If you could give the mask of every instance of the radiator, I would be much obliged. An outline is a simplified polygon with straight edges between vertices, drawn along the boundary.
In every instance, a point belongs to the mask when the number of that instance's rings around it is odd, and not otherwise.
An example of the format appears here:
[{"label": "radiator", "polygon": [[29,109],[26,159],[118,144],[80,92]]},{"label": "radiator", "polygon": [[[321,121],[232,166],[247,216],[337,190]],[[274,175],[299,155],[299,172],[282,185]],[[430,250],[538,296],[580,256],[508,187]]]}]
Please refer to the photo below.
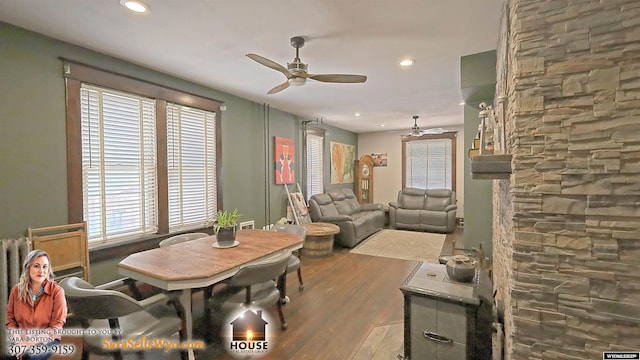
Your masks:
[{"label": "radiator", "polygon": [[2,322],[2,326],[0,326],[0,354],[7,354],[8,350],[7,332],[5,327],[6,321],[6,313],[8,298],[12,287],[18,283],[21,272],[21,268],[25,258],[31,249],[31,244],[28,238],[22,237],[18,239],[10,239],[0,240],[0,319]]}]

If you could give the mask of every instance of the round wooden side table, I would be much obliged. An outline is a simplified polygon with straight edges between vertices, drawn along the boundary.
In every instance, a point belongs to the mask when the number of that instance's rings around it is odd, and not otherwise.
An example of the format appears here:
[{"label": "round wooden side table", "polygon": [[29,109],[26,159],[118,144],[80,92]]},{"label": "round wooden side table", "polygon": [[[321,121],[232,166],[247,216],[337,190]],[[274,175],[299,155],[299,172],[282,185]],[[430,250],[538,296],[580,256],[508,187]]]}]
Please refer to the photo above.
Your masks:
[{"label": "round wooden side table", "polygon": [[306,237],[304,245],[300,252],[304,255],[311,257],[320,257],[332,255],[334,240],[334,235],[340,232],[339,226],[329,223],[315,222],[317,223],[305,224],[301,224],[306,230]]}]

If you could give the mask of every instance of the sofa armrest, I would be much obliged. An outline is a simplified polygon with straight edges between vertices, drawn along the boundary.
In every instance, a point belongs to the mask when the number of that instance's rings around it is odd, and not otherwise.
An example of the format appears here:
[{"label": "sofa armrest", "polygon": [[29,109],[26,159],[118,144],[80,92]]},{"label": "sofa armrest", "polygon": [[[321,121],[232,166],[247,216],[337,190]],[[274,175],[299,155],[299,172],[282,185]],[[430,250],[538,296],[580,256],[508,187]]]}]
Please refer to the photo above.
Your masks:
[{"label": "sofa armrest", "polygon": [[452,205],[454,204],[450,205],[449,205],[445,207],[444,211],[447,212],[454,210],[457,210],[457,205]]},{"label": "sofa armrest", "polygon": [[400,208],[400,204],[397,202],[389,202],[390,209],[391,208]]},{"label": "sofa armrest", "polygon": [[362,204],[360,208],[360,211],[373,211],[378,210],[382,211],[383,209],[383,205],[378,203],[373,203],[375,204]]},{"label": "sofa armrest", "polygon": [[348,215],[333,215],[331,216],[323,216],[319,218],[316,222],[321,222],[334,223],[352,221],[352,217]]}]

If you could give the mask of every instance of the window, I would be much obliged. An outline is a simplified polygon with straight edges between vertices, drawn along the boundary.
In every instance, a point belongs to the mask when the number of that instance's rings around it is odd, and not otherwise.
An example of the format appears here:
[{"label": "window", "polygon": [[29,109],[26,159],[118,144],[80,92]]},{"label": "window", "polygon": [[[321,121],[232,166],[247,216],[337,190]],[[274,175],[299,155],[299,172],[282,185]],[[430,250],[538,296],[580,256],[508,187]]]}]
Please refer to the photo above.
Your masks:
[{"label": "window", "polygon": [[221,102],[82,65],[65,61],[67,126],[68,218],[70,223],[86,221],[90,247],[143,238],[175,231],[205,227],[209,224],[218,208],[222,208],[220,173],[220,108]]},{"label": "window", "polygon": [[445,188],[455,191],[455,166],[456,132],[451,132],[437,135],[425,135],[418,137],[408,136],[402,137],[403,157],[403,186],[424,189],[430,189]]},{"label": "window", "polygon": [[217,211],[216,200],[216,180],[215,176],[216,160],[216,113],[173,104],[167,104],[167,157],[169,201],[169,231],[176,231],[211,226]]},{"label": "window", "polygon": [[306,191],[307,201],[312,195],[324,192],[323,182],[324,156],[324,129],[305,129],[305,140],[306,176]]},{"label": "window", "polygon": [[83,215],[87,225],[88,238],[89,242],[123,239],[157,232],[156,199],[156,165],[155,104],[154,100],[130,95],[90,86],[83,85],[81,89],[81,99],[82,155]]}]

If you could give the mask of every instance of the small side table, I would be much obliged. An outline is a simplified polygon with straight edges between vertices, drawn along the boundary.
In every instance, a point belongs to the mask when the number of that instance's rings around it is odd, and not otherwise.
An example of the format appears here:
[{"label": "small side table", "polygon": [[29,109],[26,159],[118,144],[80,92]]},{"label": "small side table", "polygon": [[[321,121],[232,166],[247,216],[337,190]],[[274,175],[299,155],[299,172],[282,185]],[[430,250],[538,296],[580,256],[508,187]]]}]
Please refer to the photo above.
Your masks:
[{"label": "small side table", "polygon": [[328,256],[332,254],[334,241],[334,235],[340,232],[339,226],[333,224],[320,222],[308,224],[301,224],[306,230],[306,237],[304,245],[300,252],[304,255],[311,257],[317,257]]}]

